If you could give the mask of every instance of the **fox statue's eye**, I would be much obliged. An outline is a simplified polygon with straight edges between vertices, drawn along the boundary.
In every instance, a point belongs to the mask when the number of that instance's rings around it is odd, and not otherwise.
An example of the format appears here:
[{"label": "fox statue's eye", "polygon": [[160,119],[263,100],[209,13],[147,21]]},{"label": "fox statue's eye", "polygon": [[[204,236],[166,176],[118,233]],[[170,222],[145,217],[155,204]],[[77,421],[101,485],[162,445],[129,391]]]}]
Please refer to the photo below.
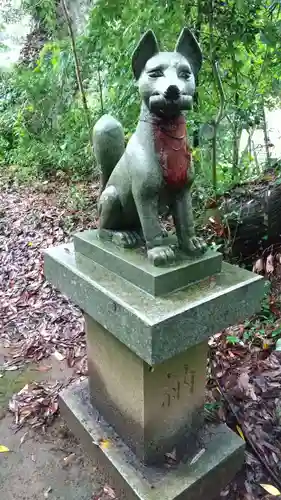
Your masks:
[{"label": "fox statue's eye", "polygon": [[187,80],[190,78],[191,74],[192,73],[188,70],[182,70],[181,72],[180,70],[179,77],[180,78]]},{"label": "fox statue's eye", "polygon": [[164,76],[164,74],[162,70],[160,69],[156,69],[158,70],[153,70],[148,73],[148,75],[152,78],[158,78]]}]

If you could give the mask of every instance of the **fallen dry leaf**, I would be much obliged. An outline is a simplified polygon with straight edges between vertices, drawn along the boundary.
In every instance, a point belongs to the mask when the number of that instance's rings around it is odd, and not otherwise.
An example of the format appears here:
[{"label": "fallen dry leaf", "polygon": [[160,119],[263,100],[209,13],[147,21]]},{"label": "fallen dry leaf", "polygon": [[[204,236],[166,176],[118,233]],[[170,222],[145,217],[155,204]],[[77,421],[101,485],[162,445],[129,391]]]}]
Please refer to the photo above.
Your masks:
[{"label": "fallen dry leaf", "polygon": [[28,435],[28,431],[24,433],[20,440],[20,446],[25,442],[26,438]]},{"label": "fallen dry leaf", "polygon": [[269,254],[266,260],[265,270],[267,275],[270,275],[274,273],[274,256],[271,254]]},{"label": "fallen dry leaf", "polygon": [[5,368],[5,364],[3,368],[5,371],[15,371],[19,369],[19,367],[15,365],[7,366]]},{"label": "fallen dry leaf", "polygon": [[76,456],[76,454],[74,453],[72,453],[67,456],[63,458],[63,464],[64,466],[68,466],[74,459]]},{"label": "fallen dry leaf", "polygon": [[281,493],[277,488],[270,484],[260,484],[261,487],[271,495],[273,496],[277,496],[281,495]]},{"label": "fallen dry leaf", "polygon": [[99,442],[99,444],[102,449],[106,449],[109,448],[111,443],[110,444],[110,440],[106,439],[101,439]]},{"label": "fallen dry leaf", "polygon": [[105,484],[101,490],[98,493],[94,493],[92,497],[92,500],[111,500],[116,499],[116,495],[115,492],[109,485]]},{"label": "fallen dry leaf", "polygon": [[238,425],[236,425],[236,429],[241,438],[245,441],[245,438],[242,430],[240,426]]},{"label": "fallen dry leaf", "polygon": [[49,494],[52,492],[52,488],[50,486],[44,493],[44,498],[47,499],[49,498]]},{"label": "fallen dry leaf", "polygon": [[202,448],[192,459],[190,463],[190,465],[192,465],[196,463],[201,457],[205,452],[207,450],[204,448]]},{"label": "fallen dry leaf", "polygon": [[9,452],[10,451],[9,448],[5,447],[7,446],[1,445],[0,446],[0,453]]},{"label": "fallen dry leaf", "polygon": [[45,366],[43,365],[36,368],[33,368],[33,371],[37,371],[40,372],[45,373],[51,370],[52,368],[52,366],[51,365]]},{"label": "fallen dry leaf", "polygon": [[281,253],[277,253],[275,257],[277,262],[281,264]]},{"label": "fallen dry leaf", "polygon": [[170,452],[166,453],[165,456],[168,460],[168,461],[177,462],[177,455],[176,448],[175,448]]},{"label": "fallen dry leaf", "polygon": [[110,486],[106,484],[103,489],[104,493],[107,495],[108,495],[109,498],[114,499],[116,498],[116,496],[115,492]]},{"label": "fallen dry leaf", "polygon": [[262,273],[264,269],[264,263],[262,258],[261,258],[257,260],[254,265],[252,271],[256,273]]},{"label": "fallen dry leaf", "polygon": [[59,361],[63,361],[65,358],[65,356],[60,353],[60,352],[56,350],[53,354],[54,357]]}]

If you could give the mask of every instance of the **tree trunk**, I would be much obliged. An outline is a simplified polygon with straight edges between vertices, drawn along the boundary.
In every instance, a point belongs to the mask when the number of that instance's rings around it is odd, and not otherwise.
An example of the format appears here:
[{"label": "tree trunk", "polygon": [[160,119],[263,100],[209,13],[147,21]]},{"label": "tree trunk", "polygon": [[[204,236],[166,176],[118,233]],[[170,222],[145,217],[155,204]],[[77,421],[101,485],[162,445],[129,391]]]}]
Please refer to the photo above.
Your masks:
[{"label": "tree trunk", "polygon": [[266,167],[267,169],[270,165],[270,158],[269,139],[267,126],[265,109],[264,101],[262,107],[263,119],[263,123],[264,139],[265,143],[266,159]]},{"label": "tree trunk", "polygon": [[226,229],[225,233],[230,235],[229,241],[225,242],[223,251],[227,255],[234,259],[239,259],[251,263],[256,254],[275,243],[280,243],[281,227],[281,220],[280,216],[281,208],[281,185],[276,185],[274,171],[270,181],[262,181],[258,184],[252,183],[234,188],[228,194],[224,196],[219,208],[222,220]]},{"label": "tree trunk", "polygon": [[239,94],[238,90],[239,86],[237,66],[233,49],[233,46],[231,51],[232,57],[232,70],[235,77],[235,94],[234,103],[235,109],[234,116],[233,139],[233,143],[232,166],[232,180],[237,180],[238,174],[239,152],[239,132],[240,128],[239,123]]},{"label": "tree trunk", "polygon": [[[203,1],[202,0],[198,0],[197,7],[197,16],[195,30],[194,34],[199,44],[200,41],[201,27],[203,19],[202,6]],[[199,147],[200,143],[200,124],[199,120],[196,120],[195,123],[196,127],[193,134],[193,147],[194,149],[198,147]],[[199,113],[199,96],[197,91],[197,89],[196,91],[194,97],[194,108],[195,112]],[[199,160],[195,160],[195,169],[198,173],[199,169]],[[198,88],[199,83],[199,79],[197,75],[196,80],[196,89]]]}]

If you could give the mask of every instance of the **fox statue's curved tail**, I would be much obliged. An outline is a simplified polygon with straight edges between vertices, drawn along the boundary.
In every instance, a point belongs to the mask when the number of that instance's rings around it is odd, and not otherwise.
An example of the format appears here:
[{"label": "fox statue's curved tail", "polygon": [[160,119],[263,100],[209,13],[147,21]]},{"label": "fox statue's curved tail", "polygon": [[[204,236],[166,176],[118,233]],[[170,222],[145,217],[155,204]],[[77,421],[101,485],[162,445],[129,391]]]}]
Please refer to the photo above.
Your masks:
[{"label": "fox statue's curved tail", "polygon": [[120,122],[110,115],[103,115],[94,126],[93,133],[93,147],[98,167],[100,171],[101,181],[101,192],[103,191],[110,176],[113,170],[125,151],[125,140],[123,128]]}]

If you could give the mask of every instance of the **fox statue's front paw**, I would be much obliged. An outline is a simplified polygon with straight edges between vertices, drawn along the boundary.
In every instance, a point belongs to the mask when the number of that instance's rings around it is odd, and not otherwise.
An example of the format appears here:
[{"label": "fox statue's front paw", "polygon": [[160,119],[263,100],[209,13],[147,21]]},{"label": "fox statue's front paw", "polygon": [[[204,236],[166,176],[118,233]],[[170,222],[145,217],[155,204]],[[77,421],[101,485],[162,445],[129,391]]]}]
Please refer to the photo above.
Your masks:
[{"label": "fox statue's front paw", "polygon": [[150,262],[155,266],[164,266],[168,264],[173,263],[176,259],[175,248],[172,246],[157,246],[152,248],[147,251],[147,255]]},{"label": "fox statue's front paw", "polygon": [[207,249],[207,245],[202,238],[195,236],[191,236],[181,243],[180,247],[185,253],[193,255],[195,254],[199,255],[205,253]]}]

